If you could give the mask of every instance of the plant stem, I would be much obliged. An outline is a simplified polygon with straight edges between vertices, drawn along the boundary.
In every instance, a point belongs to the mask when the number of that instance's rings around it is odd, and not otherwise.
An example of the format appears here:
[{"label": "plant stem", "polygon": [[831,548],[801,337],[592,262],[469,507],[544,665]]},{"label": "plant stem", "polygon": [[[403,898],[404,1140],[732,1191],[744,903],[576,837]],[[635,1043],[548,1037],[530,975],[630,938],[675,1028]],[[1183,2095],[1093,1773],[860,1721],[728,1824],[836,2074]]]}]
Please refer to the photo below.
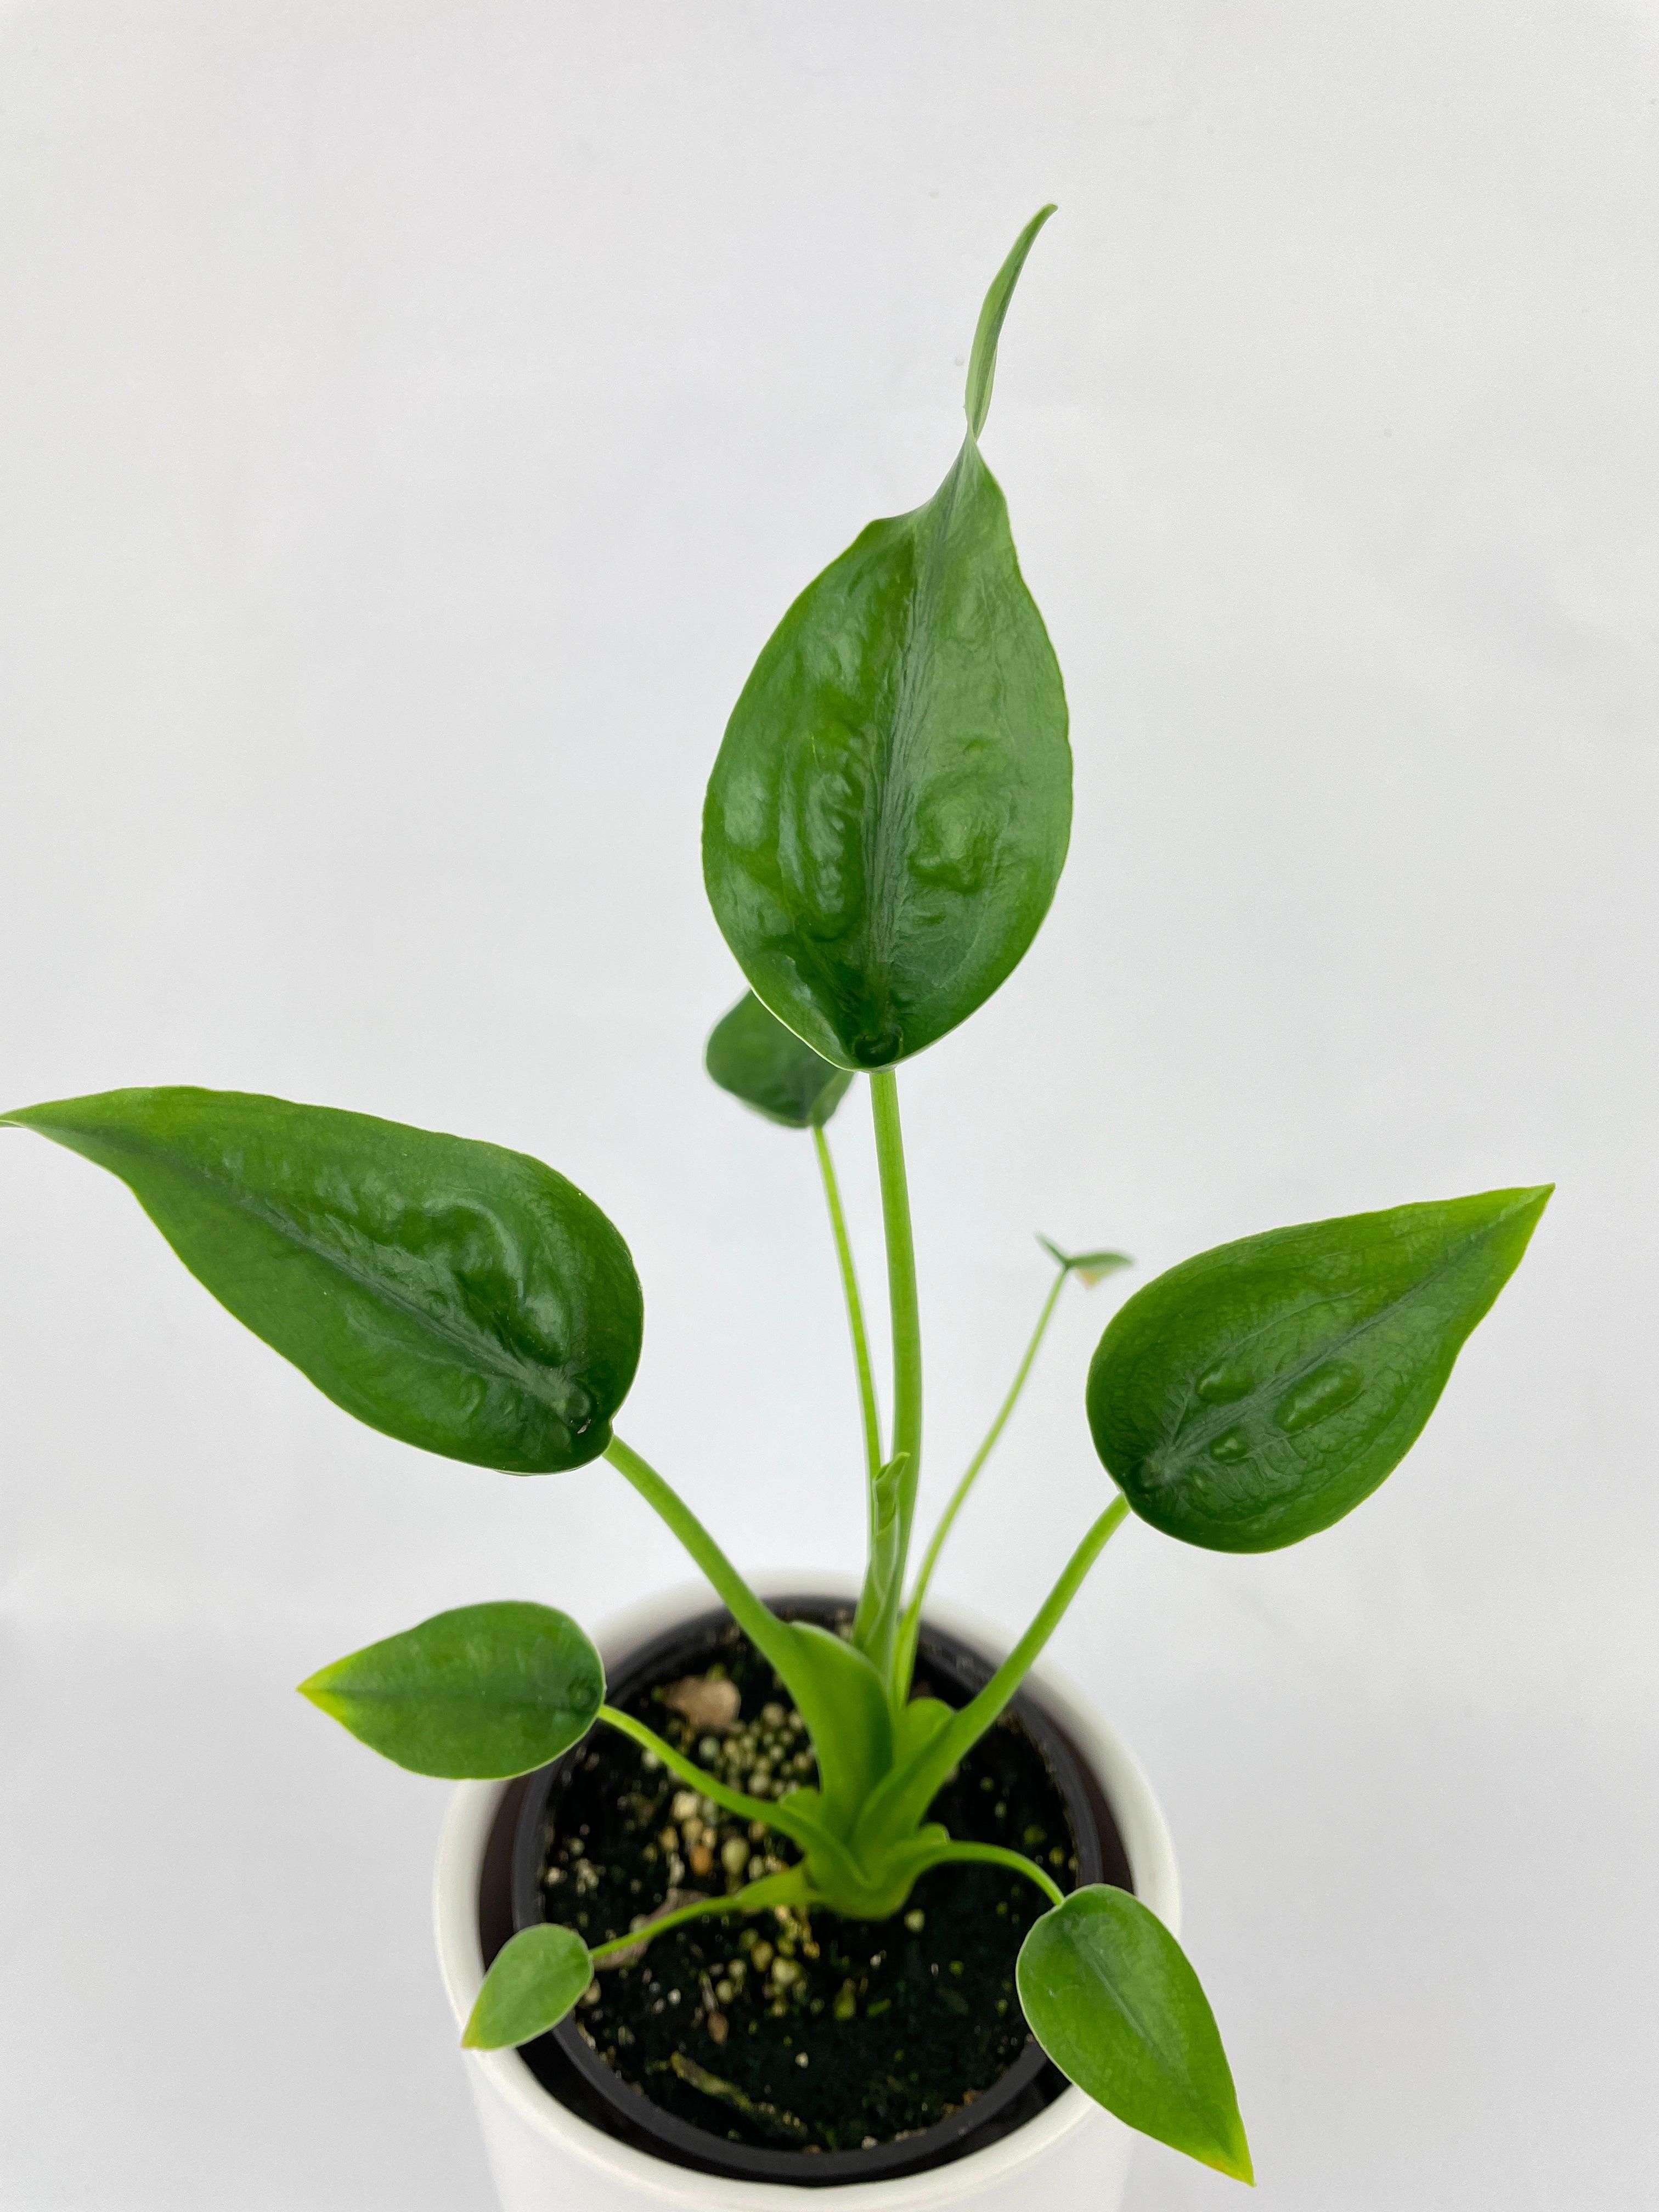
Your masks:
[{"label": "plant stem", "polygon": [[878,1789],[866,1806],[865,1822],[882,1831],[900,1832],[919,1820],[948,1773],[996,1720],[1043,1649],[1097,1557],[1129,1511],[1127,1501],[1120,1493],[1097,1520],[1082,1540],[1027,1630],[984,1688],[933,1736],[909,1765]]},{"label": "plant stem", "polygon": [[921,1354],[914,1244],[896,1078],[889,1068],[872,1073],[870,1082],[887,1255],[893,1375],[892,1459],[905,1458],[899,1486],[896,1569],[884,1590],[872,1558],[854,1624],[854,1641],[890,1679],[897,1616],[920,1474],[922,1418]]},{"label": "plant stem", "polygon": [[871,1500],[872,1533],[874,1528],[874,1486],[883,1463],[879,1417],[861,1298],[836,1171],[823,1126],[814,1124],[812,1135],[835,1241],[855,1363]]},{"label": "plant stem", "polygon": [[779,1620],[749,1586],[696,1515],[662,1476],[618,1437],[613,1436],[605,1455],[672,1531],[714,1589],[744,1632],[785,1680],[788,1682],[794,1640],[788,1624]]},{"label": "plant stem", "polygon": [[1018,1402],[1070,1272],[1061,1267],[1048,1291],[1035,1328],[1009,1390],[979,1448],[957,1486],[933,1535],[900,1624],[894,1672],[897,1703],[908,1696],[924,1601],[936,1562],[957,1516]]},{"label": "plant stem", "polygon": [[931,1863],[983,1863],[1005,1866],[1024,1875],[1043,1890],[1052,1905],[1062,1904],[1064,1894],[1043,1868],[1023,1854],[993,1844],[954,1842],[939,1847]]},{"label": "plant stem", "polygon": [[596,1718],[628,1736],[661,1761],[670,1771],[715,1803],[746,1821],[762,1820],[809,1849],[818,1841],[818,1831],[813,1823],[791,1820],[787,1801],[765,1801],[726,1785],[671,1745],[643,1723],[617,1709],[602,1704]]},{"label": "plant stem", "polygon": [[641,1948],[664,1931],[696,1918],[716,1913],[740,1912],[750,1913],[781,1905],[812,1903],[814,1899],[801,1868],[792,1868],[749,1884],[730,1895],[701,1899],[656,1917],[629,1934],[593,1948],[589,1955],[595,1967],[611,1963],[624,1953]]},{"label": "plant stem", "polygon": [[[700,1521],[668,1483],[633,1449],[614,1436],[605,1455],[672,1530],[714,1587],[740,1627],[787,1686],[817,1748],[836,1738],[833,1698],[794,1625],[779,1619],[750,1589]],[[838,1878],[850,1878],[851,1863],[843,1843],[804,1814],[785,1813],[778,1802],[755,1800],[752,1817],[763,1820],[842,1871]],[[654,1741],[650,1747],[669,1764],[669,1748]]]}]

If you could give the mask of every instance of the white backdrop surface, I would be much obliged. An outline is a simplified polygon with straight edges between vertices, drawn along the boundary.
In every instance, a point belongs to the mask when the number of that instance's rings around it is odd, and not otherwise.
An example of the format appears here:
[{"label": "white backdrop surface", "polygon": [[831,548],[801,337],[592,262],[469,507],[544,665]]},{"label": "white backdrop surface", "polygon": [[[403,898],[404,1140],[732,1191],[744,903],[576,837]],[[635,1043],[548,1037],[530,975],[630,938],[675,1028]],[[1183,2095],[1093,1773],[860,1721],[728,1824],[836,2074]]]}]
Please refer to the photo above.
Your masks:
[{"label": "white backdrop surface", "polygon": [[[1000,996],[904,1077],[932,1394],[927,1498],[939,1501],[996,1401],[1046,1281],[1030,1231],[1122,1244],[1148,1274],[1202,1246],[1288,1220],[1554,1177],[1556,1204],[1407,1468],[1341,1528],[1285,1554],[1219,1559],[1127,1531],[1055,1646],[1139,1751],[1171,1814],[1188,1887],[1188,1941],[1226,2031],[1262,2182],[1277,2212],[1648,2205],[1655,2051],[1654,909],[1659,149],[1655,12],[1601,0],[714,4],[469,0],[9,0],[0,9],[0,1037],[5,1103],[168,1080],[274,1091],[517,1145],[558,1164],[617,1219],[647,1288],[647,1352],[623,1425],[748,1560],[853,1563],[861,1527],[849,1363],[809,1152],[706,1085],[701,1042],[737,988],[698,878],[701,790],[731,701],[787,601],[867,520],[926,497],[957,443],[962,365],[984,283],[1031,210],[1058,199],[1011,316],[987,447],[1069,681],[1078,773],[1073,851],[1050,921]],[[207,1299],[112,1180],[32,1139],[0,1143],[4,1617],[0,1648],[0,2203],[20,2212],[483,2212],[489,2197],[426,1930],[430,1857],[445,1792],[373,1760],[292,1694],[314,1665],[452,1603],[537,1595],[591,1620],[682,1571],[667,1538],[605,1470],[522,1483],[416,1455],[351,1424]],[[963,1601],[1017,1629],[1103,1492],[1081,1419],[1081,1371],[1119,1285],[1069,1302],[945,1577]],[[1218,2206],[1232,2185],[1149,2147],[1131,2187],[1135,2212]],[[872,1278],[872,1164],[856,1098],[836,1128]]]}]

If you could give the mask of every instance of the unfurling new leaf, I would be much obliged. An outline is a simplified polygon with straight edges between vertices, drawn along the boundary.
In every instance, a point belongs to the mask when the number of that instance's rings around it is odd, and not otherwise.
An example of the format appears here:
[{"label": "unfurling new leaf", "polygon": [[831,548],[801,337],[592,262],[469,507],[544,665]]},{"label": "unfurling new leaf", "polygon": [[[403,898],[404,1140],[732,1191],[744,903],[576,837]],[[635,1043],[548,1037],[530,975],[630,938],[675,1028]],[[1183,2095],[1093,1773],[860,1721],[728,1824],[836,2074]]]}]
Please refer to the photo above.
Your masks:
[{"label": "unfurling new leaf", "polygon": [[1095,1884],[1074,1892],[1032,1925],[1018,1957],[1016,1979],[1022,2009],[1039,2044],[1071,2081],[1127,2124],[1230,2176],[1253,2180],[1249,2153],[1227,2061],[1209,2004],[1195,1974],[1175,1939],[1146,1905],[1121,1888]]},{"label": "unfurling new leaf", "polygon": [[1285,1547],[1331,1525],[1370,1494],[1398,1463],[1426,1424],[1462,1345],[1516,1267],[1551,1193],[1541,1187],[1501,1191],[1286,1228],[1205,1252],[1162,1275],[1127,1301],[1107,1327],[1089,1371],[1086,1408],[1097,1452],[1140,1517],[1173,1536],[1213,1549],[1246,1553]]},{"label": "unfurling new leaf", "polygon": [[575,1187],[540,1162],[516,1152],[366,1116],[252,1094],[179,1087],[115,1091],[33,1107],[1,1117],[82,1153],[124,1179],[185,1264],[228,1310],[344,1409],[377,1430],[433,1452],[520,1474],[572,1468],[602,1454],[637,1364],[642,1330],[641,1296],[627,1246],[605,1214]]},{"label": "unfurling new leaf", "polygon": [[586,1945],[573,1929],[550,1923],[524,1929],[510,1939],[491,1963],[462,2035],[462,2043],[467,2048],[491,2050],[520,2045],[548,2031],[568,2014],[592,1978],[592,1964]]},{"label": "unfurling new leaf", "polygon": [[524,1774],[561,1756],[588,1731],[604,1699],[605,1675],[599,1653],[580,1626],[563,1613],[534,1602],[504,1601],[453,1609],[333,1663],[300,1685],[301,1692],[374,1750],[410,1771],[446,1778],[495,1779]]},{"label": "unfurling new leaf", "polygon": [[875,522],[796,599],[763,650],[731,717],[709,784],[704,815],[704,879],[720,927],[759,998],[822,1055],[848,1069],[884,1068],[932,1044],[982,1005],[1020,961],[1047,912],[1065,859],[1071,820],[1071,764],[1064,687],[1045,627],[1020,574],[1001,492],[978,452],[1003,313],[1044,210],[1024,232],[987,298],[969,372],[969,433],[937,495],[909,514]]},{"label": "unfurling new leaf", "polygon": [[750,991],[717,1024],[708,1038],[705,1058],[707,1071],[715,1084],[778,1124],[799,1129],[823,1126],[830,1119],[854,1079],[851,1071],[832,1065],[789,1030]]}]

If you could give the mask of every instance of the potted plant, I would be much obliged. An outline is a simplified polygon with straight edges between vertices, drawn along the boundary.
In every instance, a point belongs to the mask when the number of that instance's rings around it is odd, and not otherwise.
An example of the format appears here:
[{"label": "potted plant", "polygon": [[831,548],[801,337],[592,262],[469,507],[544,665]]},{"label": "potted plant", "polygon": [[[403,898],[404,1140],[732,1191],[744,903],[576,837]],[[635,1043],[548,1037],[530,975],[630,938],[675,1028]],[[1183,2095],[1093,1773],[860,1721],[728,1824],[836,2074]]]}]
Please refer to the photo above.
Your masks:
[{"label": "potted plant", "polygon": [[[1110,1489],[1034,1620],[1006,1650],[939,1615],[930,1585],[944,1544],[1016,1401],[1062,1290],[1127,1264],[1113,1251],[1064,1252],[1007,1397],[912,1571],[922,1443],[921,1348],[896,1070],[982,1006],[1025,953],[1048,908],[1068,847],[1072,787],[1066,701],[1054,650],[1018,567],[1002,494],[980,454],[1004,315],[1046,208],[1023,231],[984,301],[967,371],[967,437],[939,491],[909,514],[874,523],[797,599],[760,654],[714,763],[703,821],[704,877],[715,917],[750,988],[709,1038],[708,1073],[750,1107],[811,1137],[842,1273],[861,1411],[869,1542],[861,1582],[759,1595],[668,1479],[615,1431],[641,1349],[642,1297],[626,1243],[597,1204],[549,1166],[489,1145],[270,1097],[184,1088],[121,1091],[6,1115],[122,1177],[185,1264],[229,1310],[357,1419],[421,1449],[522,1476],[608,1462],[672,1529],[719,1601],[637,1620],[599,1648],[568,1613],[531,1600],[464,1605],[322,1668],[303,1692],[375,1751],[419,1773],[462,1779],[440,1878],[440,1944],[476,2063],[503,2193],[525,2206],[566,2194],[571,2156],[586,2160],[584,2203],[774,2201],[780,2185],[850,2186],[895,2207],[1051,2194],[1061,2150],[1093,2142],[1099,2204],[1121,2160],[1078,2129],[1091,2107],[1245,2181],[1251,2160],[1216,2021],[1174,1932],[1174,1868],[1145,1783],[1084,1702],[1031,1670],[1098,1556],[1130,1514],[1186,1543],[1243,1553],[1293,1544],[1343,1517],[1392,1471],[1423,1428],[1463,1342],[1520,1260],[1549,1189],[1507,1189],[1277,1230],[1199,1255],[1133,1294],[1107,1325],[1088,1372],[1084,1411]],[[884,1421],[826,1124],[860,1074],[873,1106],[891,1325],[890,1420]]]}]

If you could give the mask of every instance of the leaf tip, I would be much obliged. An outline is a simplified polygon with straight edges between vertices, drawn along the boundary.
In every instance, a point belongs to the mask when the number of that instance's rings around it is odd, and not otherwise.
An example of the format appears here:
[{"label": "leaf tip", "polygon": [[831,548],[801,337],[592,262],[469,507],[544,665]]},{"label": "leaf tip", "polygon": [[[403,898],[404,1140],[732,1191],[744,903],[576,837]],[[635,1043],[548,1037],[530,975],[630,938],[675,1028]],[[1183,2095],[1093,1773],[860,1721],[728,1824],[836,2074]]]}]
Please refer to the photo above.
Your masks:
[{"label": "leaf tip", "polygon": [[333,1689],[332,1682],[337,1666],[337,1662],[319,1670],[295,1686],[296,1692],[328,1717],[338,1720],[342,1719],[341,1701]]},{"label": "leaf tip", "polygon": [[1214,2169],[1250,2187],[1256,2185],[1250,2151],[1241,2124],[1237,2130],[1236,2138],[1229,2142],[1224,2150],[1206,2160]]}]

